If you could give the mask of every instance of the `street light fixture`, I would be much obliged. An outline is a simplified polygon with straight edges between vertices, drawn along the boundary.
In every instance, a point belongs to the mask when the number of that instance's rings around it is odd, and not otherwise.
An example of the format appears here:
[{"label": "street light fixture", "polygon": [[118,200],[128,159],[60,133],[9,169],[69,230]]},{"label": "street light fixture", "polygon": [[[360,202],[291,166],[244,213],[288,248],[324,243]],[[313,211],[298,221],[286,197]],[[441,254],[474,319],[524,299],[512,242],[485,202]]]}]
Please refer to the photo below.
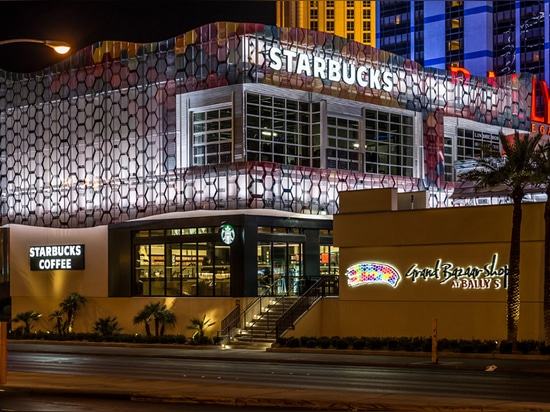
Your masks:
[{"label": "street light fixture", "polygon": [[49,40],[27,39],[9,39],[7,40],[0,40],[0,46],[5,44],[22,43],[35,43],[42,44],[51,48],[55,50],[59,54],[65,54],[72,48],[68,43],[61,41]]}]

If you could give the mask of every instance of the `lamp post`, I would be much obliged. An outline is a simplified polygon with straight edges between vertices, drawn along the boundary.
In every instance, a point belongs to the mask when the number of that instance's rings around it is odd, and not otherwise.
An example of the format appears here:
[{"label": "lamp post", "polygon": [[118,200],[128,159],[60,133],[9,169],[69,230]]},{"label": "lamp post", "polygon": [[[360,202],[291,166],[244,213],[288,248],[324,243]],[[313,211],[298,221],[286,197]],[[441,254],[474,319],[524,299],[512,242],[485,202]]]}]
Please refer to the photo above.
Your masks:
[{"label": "lamp post", "polygon": [[22,43],[35,43],[42,44],[51,48],[55,50],[59,54],[65,54],[72,48],[68,43],[61,41],[50,40],[46,40],[30,39],[22,38],[20,39],[16,39],[0,40],[0,46],[5,44]]}]

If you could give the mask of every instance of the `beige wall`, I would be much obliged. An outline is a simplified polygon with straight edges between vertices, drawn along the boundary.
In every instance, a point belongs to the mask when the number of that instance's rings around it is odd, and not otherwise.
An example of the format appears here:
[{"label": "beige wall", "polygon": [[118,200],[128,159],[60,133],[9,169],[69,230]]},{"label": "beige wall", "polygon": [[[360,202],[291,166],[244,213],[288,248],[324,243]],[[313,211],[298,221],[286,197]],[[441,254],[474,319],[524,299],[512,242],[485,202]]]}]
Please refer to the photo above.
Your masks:
[{"label": "beige wall", "polygon": [[[506,289],[495,287],[494,278],[488,288],[453,288],[450,281],[443,284],[437,279],[418,279],[414,282],[405,276],[411,267],[433,268],[437,261],[452,264],[453,268],[484,267],[496,253],[498,270],[507,264],[512,210],[511,205],[468,207],[424,210],[415,205],[415,209],[398,210],[401,204],[409,208],[410,202],[397,202],[397,193],[392,189],[340,193],[341,213],[334,217],[334,244],[340,248],[340,297],[324,299],[298,323],[288,336],[430,336],[432,319],[437,318],[440,338],[487,339],[503,340],[506,336]],[[51,330],[53,325],[46,318],[70,292],[77,291],[89,300],[77,316],[75,331],[90,332],[99,317],[116,316],[126,333],[143,333],[142,327],[133,325],[131,320],[147,302],[161,300],[177,315],[177,327],[168,333],[191,334],[187,329],[190,319],[206,315],[217,323],[210,333],[215,334],[221,320],[235,306],[236,298],[108,298],[107,227],[83,229],[53,229],[11,225],[10,230],[10,255],[12,315],[33,309],[44,314],[35,330]],[[543,339],[542,299],[543,289],[543,204],[523,204],[521,280],[521,315],[519,329],[519,339]],[[30,271],[29,246],[85,243],[85,271]],[[401,278],[396,288],[386,284],[367,284],[351,288],[347,283],[346,269],[361,262],[374,262],[389,265],[399,272]],[[240,299],[244,308],[250,299]]]},{"label": "beige wall", "polygon": [[[388,199],[398,194],[392,188],[379,191],[361,191],[341,193],[340,198],[342,212],[334,217],[334,244],[340,247],[340,293],[338,309],[324,319],[323,324],[330,318],[333,325],[340,325],[337,335],[378,336],[430,336],[432,318],[438,319],[439,337],[471,339],[504,339],[506,335],[506,288],[496,288],[495,277],[487,288],[471,287],[453,287],[451,281],[442,284],[440,279],[418,279],[414,282],[405,274],[416,264],[418,269],[435,267],[438,260],[452,265],[452,269],[475,267],[483,269],[496,253],[498,269],[508,264],[512,206],[503,205],[421,210],[396,210],[394,201]],[[521,264],[521,315],[519,329],[519,339],[543,339],[542,299],[543,289],[543,204],[523,204],[523,214]],[[347,286],[346,269],[361,262],[373,262],[389,265],[399,272],[401,278],[396,288],[384,283],[372,283],[354,287]],[[372,204],[380,200],[387,207],[385,212]],[[366,205],[362,213],[359,205]],[[477,278],[486,278],[482,272]],[[332,303],[322,302],[332,308]]]},{"label": "beige wall", "polygon": [[[190,337],[194,331],[186,329],[192,318],[201,318],[205,315],[217,324],[206,332],[213,337],[219,328],[221,320],[235,307],[236,298],[146,298],[142,297],[126,298],[108,298],[108,278],[107,259],[108,255],[107,226],[81,229],[57,229],[10,225],[10,266],[12,306],[12,316],[31,310],[42,313],[43,317],[34,325],[33,330],[52,330],[54,323],[48,319],[49,315],[59,309],[59,304],[70,292],[77,292],[87,298],[87,302],[78,312],[75,321],[75,332],[92,332],[94,322],[100,318],[116,316],[124,333],[144,333],[143,326],[133,325],[132,319],[147,303],[161,301],[176,314],[176,327],[166,331],[171,334],[180,334]],[[85,244],[85,270],[30,271],[29,247],[33,246],[64,245],[70,244]],[[240,299],[242,307],[246,306],[248,300]]]},{"label": "beige wall", "polygon": [[[176,327],[165,330],[167,334],[178,334],[191,337],[194,331],[186,329],[193,317],[202,319],[203,315],[217,323],[206,331],[208,336],[215,336],[220,327],[221,320],[234,308],[236,300],[231,298],[144,298],[140,297],[130,298],[105,298],[89,297],[85,294],[88,302],[78,311],[75,322],[75,332],[92,332],[95,320],[109,316],[116,316],[120,326],[123,327],[122,333],[136,333],[145,334],[144,325],[133,325],[132,319],[147,303],[159,301],[167,305],[167,308],[173,311],[176,317]],[[59,304],[62,298],[58,300],[42,297],[22,297],[12,296],[13,315],[30,310],[38,311],[44,315],[33,328],[34,332],[40,330],[46,331],[52,330],[55,322],[48,319],[48,315],[59,309]]]}]

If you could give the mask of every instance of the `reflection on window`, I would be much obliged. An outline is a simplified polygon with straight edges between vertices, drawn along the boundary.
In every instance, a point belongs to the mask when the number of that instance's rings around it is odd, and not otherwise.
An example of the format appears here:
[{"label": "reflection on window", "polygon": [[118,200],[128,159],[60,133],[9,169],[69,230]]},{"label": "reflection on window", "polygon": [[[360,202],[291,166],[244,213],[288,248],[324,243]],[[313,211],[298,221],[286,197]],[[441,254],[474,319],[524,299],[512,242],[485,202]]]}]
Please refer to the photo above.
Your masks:
[{"label": "reflection on window", "polygon": [[320,163],[319,155],[320,151],[320,104],[301,102],[284,98],[246,93],[246,131],[247,161],[263,161],[294,165],[319,167]]},{"label": "reflection on window", "polygon": [[356,171],[360,171],[361,160],[359,136],[359,122],[356,120],[352,120],[333,117],[328,117],[328,141],[326,153],[327,161],[327,168],[331,169],[335,169]]},{"label": "reflection on window", "polygon": [[400,176],[413,176],[414,139],[413,124],[413,117],[404,115],[377,111],[373,110],[365,110],[365,167],[364,171],[368,173],[389,174]]},{"label": "reflection on window", "polygon": [[258,284],[258,295],[269,293],[276,295],[297,295],[305,292],[305,279],[303,276],[302,251],[302,243],[273,242],[259,242],[257,250]]},{"label": "reflection on window", "polygon": [[135,270],[134,295],[139,296],[230,296],[230,281],[231,277],[230,254],[230,247],[210,242],[195,242],[183,243],[135,245]]},{"label": "reflection on window", "polygon": [[320,275],[338,275],[339,271],[339,248],[334,246],[320,246]]},{"label": "reflection on window", "polygon": [[232,161],[232,142],[233,138],[232,131],[232,108],[223,108],[206,111],[193,113],[193,133],[192,137],[193,151],[193,165],[202,165],[228,163]]}]

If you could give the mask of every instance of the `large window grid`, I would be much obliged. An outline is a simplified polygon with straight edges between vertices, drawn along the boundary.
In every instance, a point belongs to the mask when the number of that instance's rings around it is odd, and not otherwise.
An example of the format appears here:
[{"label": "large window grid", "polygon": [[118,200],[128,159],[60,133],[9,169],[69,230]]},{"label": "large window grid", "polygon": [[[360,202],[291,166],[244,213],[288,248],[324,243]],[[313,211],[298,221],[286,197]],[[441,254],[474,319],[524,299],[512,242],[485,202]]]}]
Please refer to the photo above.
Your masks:
[{"label": "large window grid", "polygon": [[544,79],[545,63],[544,54],[545,48],[544,37],[544,26],[547,19],[544,15],[544,1],[520,1],[520,8],[521,29],[520,36],[520,71],[537,74]]},{"label": "large window grid", "polygon": [[481,156],[481,147],[485,145],[492,145],[494,150],[499,150],[500,144],[500,140],[498,134],[488,133],[461,128],[457,128],[456,139],[456,154],[453,153],[453,139],[450,137],[445,137],[445,178],[449,181],[456,181],[454,166],[454,162],[478,158]]},{"label": "large window grid", "polygon": [[294,165],[320,167],[320,104],[306,102],[252,93],[246,93],[246,100],[247,160],[252,161],[263,161]]},{"label": "large window grid", "polygon": [[379,15],[380,49],[391,52],[406,58],[410,58],[411,44],[410,24],[411,18],[411,3],[408,1],[385,1],[379,3],[380,17]]},{"label": "large window grid", "polygon": [[464,63],[464,6],[462,1],[452,1],[450,2],[446,2],[446,27],[445,40],[447,45],[446,50],[446,63],[450,66],[458,66],[462,67]]},{"label": "large window grid", "polygon": [[193,130],[192,139],[193,145],[192,164],[196,166],[203,165],[212,165],[224,163],[230,163],[232,159],[233,134],[232,127],[232,108],[213,109],[204,111],[194,111],[192,114],[192,126]]},{"label": "large window grid", "polygon": [[329,116],[327,119],[327,146],[326,153],[327,167],[330,169],[337,169],[355,171],[359,171],[362,160],[360,152],[359,121]]},{"label": "large window grid", "polygon": [[141,231],[134,234],[134,295],[139,296],[230,296],[231,269],[230,264],[230,247],[214,240],[216,228],[189,228],[187,229],[154,230]]},{"label": "large window grid", "polygon": [[418,63],[422,65],[424,64],[424,2],[418,1],[414,1],[414,13],[415,17],[414,22],[414,56],[413,60]]},{"label": "large window grid", "polygon": [[494,2],[493,7],[493,66],[494,70],[497,75],[503,75],[515,72],[516,53],[515,48],[516,41],[515,36],[516,25],[515,12],[515,1],[502,1]]},{"label": "large window grid", "polygon": [[371,110],[365,110],[365,172],[391,175],[398,176],[414,176],[414,135],[413,126],[414,120],[412,116],[403,115]]}]

